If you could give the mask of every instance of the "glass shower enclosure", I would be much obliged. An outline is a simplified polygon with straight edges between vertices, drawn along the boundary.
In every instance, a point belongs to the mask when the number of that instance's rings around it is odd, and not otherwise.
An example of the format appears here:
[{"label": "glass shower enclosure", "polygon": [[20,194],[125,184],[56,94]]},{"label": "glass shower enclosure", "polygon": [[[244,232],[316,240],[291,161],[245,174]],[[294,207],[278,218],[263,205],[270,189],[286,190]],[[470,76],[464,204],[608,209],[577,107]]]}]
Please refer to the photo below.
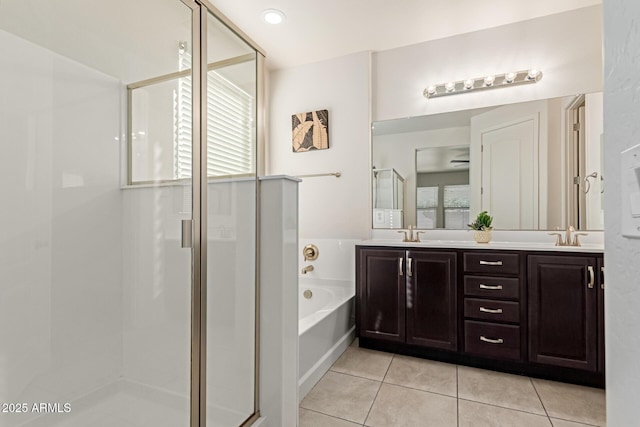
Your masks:
[{"label": "glass shower enclosure", "polygon": [[66,426],[249,426],[258,416],[257,386],[256,257],[259,79],[263,58],[258,48],[204,0],[63,0],[49,3],[36,0],[8,0],[0,2],[0,178],[0,343],[0,427]]}]

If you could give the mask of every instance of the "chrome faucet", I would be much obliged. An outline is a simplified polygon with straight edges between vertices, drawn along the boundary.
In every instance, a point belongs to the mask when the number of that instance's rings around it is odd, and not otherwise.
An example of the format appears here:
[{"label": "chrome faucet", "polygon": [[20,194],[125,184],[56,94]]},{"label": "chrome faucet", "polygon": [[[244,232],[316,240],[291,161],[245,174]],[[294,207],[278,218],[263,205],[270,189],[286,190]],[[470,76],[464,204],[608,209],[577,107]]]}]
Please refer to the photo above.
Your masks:
[{"label": "chrome faucet", "polygon": [[314,270],[314,266],[313,265],[309,265],[302,268],[301,273],[303,274],[307,274],[309,272]]},{"label": "chrome faucet", "polygon": [[[423,234],[425,232],[423,231],[416,231],[414,236],[414,228],[411,224],[407,230],[398,231],[398,233],[404,233],[403,240],[401,241],[406,242],[420,242],[419,234]],[[406,233],[408,232],[409,234]]]},{"label": "chrome faucet", "polygon": [[589,234],[585,233],[576,233],[575,228],[570,224],[565,231],[565,238],[563,241],[562,235],[556,227],[557,232],[547,234],[557,236],[555,246],[571,246],[580,247],[581,245],[579,240],[579,236],[585,236]]}]

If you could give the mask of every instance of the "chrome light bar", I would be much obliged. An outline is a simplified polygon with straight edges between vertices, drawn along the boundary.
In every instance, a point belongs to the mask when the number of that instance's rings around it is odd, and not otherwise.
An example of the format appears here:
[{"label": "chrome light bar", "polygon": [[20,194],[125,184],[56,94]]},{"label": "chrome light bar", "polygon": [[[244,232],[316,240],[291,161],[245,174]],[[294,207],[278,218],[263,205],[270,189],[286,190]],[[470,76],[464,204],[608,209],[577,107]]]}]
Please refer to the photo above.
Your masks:
[{"label": "chrome light bar", "polygon": [[536,83],[541,80],[543,75],[541,71],[536,69],[532,69],[515,72],[510,72],[503,74],[493,75],[453,82],[449,82],[436,85],[431,85],[424,89],[423,94],[426,98],[433,98],[451,95],[473,92],[482,90],[517,86],[527,84]]}]

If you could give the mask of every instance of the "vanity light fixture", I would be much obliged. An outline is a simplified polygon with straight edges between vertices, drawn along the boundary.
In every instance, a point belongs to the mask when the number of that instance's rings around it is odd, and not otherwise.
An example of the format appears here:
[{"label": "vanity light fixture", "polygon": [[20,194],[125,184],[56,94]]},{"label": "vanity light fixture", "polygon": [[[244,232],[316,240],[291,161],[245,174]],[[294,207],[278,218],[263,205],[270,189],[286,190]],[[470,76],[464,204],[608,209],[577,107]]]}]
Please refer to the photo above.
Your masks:
[{"label": "vanity light fixture", "polygon": [[496,75],[490,75],[483,77],[439,84],[437,85],[430,85],[423,91],[423,95],[427,98],[432,98],[468,92],[512,86],[516,86],[525,84],[536,83],[542,79],[543,74],[539,69],[532,69]]}]

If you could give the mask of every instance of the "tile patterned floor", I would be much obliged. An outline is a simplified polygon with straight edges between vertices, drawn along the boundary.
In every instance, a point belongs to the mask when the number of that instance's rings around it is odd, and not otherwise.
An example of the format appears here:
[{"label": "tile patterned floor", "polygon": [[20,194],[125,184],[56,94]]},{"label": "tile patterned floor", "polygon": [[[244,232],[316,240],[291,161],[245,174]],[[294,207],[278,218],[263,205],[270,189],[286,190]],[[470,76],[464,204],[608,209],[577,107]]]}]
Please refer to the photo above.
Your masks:
[{"label": "tile patterned floor", "polygon": [[605,394],[603,390],[489,371],[359,348],[356,340],[342,355],[300,404],[300,427],[353,427],[358,426],[381,427],[577,427],[605,426]]}]

